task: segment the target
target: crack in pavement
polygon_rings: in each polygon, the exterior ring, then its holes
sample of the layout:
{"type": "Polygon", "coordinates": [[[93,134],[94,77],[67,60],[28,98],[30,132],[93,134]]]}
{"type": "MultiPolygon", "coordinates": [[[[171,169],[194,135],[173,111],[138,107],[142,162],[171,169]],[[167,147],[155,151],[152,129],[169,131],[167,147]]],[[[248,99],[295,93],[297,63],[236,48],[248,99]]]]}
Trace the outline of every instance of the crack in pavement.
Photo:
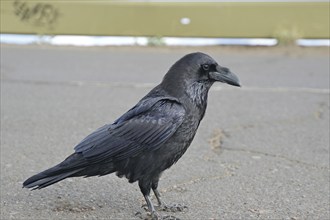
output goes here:
{"type": "Polygon", "coordinates": [[[87,81],[53,81],[33,80],[22,80],[4,79],[6,80],[2,80],[2,82],[13,83],[29,84],[34,85],[50,85],[71,86],[86,86],[107,87],[114,87],[141,88],[152,88],[157,85],[153,83],[130,83],[124,82],[126,83],[116,82],[107,82],[91,81],[85,82],[87,81]]]}
{"type": "Polygon", "coordinates": [[[235,175],[234,174],[234,173],[227,170],[223,175],[211,176],[200,177],[188,180],[188,181],[183,182],[176,184],[172,186],[167,187],[160,190],[163,193],[171,191],[178,190],[182,192],[182,191],[186,191],[185,185],[186,186],[191,185],[205,181],[214,180],[223,179],[227,177],[235,175]]]}
{"type": "MultiPolygon", "coordinates": [[[[329,89],[315,88],[297,87],[254,87],[241,87],[240,90],[255,92],[278,92],[282,93],[289,92],[303,92],[307,93],[326,94],[330,94],[330,90],[329,89]]],[[[211,89],[211,90],[218,91],[224,89],[229,90],[233,90],[236,88],[230,88],[218,86],[213,86],[211,89]]]]}
{"type": "MultiPolygon", "coordinates": [[[[206,181],[214,180],[223,179],[227,177],[232,176],[235,174],[232,169],[229,168],[224,171],[224,174],[215,176],[209,176],[199,177],[183,182],[164,188],[160,191],[163,193],[171,191],[178,191],[183,192],[187,190],[184,186],[192,185],[198,183],[200,183],[206,181]]],[[[301,161],[296,159],[289,158],[281,155],[273,154],[252,150],[243,149],[239,148],[233,148],[223,147],[220,149],[230,151],[249,153],[252,154],[257,154],[262,155],[267,157],[278,158],[291,162],[291,163],[303,165],[309,167],[315,168],[321,170],[325,170],[330,171],[330,167],[319,166],[301,161]]]]}
{"type": "MultiPolygon", "coordinates": [[[[1,79],[2,82],[13,83],[31,84],[38,85],[51,85],[74,86],[86,86],[109,87],[118,87],[139,88],[151,88],[155,87],[158,83],[147,83],[125,82],[111,82],[89,81],[55,81],[35,80],[13,79],[1,79]]],[[[307,93],[326,94],[330,94],[330,89],[314,88],[292,87],[268,87],[270,88],[264,87],[242,87],[241,90],[255,92],[274,92],[279,93],[286,92],[302,92],[307,93]]],[[[228,90],[233,91],[236,89],[220,85],[216,85],[211,88],[211,91],[215,91],[228,90]]]]}
{"type": "Polygon", "coordinates": [[[326,170],[330,171],[330,169],[329,167],[314,165],[316,164],[312,164],[295,159],[291,158],[281,155],[268,153],[254,150],[251,150],[239,148],[234,148],[222,147],[223,150],[231,151],[248,153],[253,154],[257,154],[262,155],[267,157],[278,158],[283,159],[292,163],[304,165],[306,166],[315,168],[321,170],[326,170]]]}

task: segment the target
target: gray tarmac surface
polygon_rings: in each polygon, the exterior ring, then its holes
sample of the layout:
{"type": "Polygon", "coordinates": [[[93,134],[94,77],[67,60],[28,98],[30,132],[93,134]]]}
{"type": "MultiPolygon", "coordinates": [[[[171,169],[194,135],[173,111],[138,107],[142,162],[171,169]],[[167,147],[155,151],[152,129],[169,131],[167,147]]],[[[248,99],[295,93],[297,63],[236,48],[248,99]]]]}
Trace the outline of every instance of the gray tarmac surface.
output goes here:
{"type": "MultiPolygon", "coordinates": [[[[120,179],[113,175],[101,177],[68,179],[42,190],[31,191],[21,188],[24,180],[34,174],[56,164],[73,152],[73,147],[89,133],[106,123],[110,123],[131,107],[155,85],[159,82],[172,64],[187,53],[199,50],[208,53],[223,65],[228,67],[240,77],[243,87],[239,88],[217,83],[210,92],[208,109],[193,143],[180,161],[162,175],[159,188],[164,200],[170,203],[183,203],[190,208],[184,212],[171,214],[182,219],[330,219],[329,198],[330,194],[329,175],[329,48],[247,48],[243,47],[177,48],[137,48],[133,47],[83,48],[39,46],[17,46],[1,45],[1,219],[139,219],[134,213],[141,211],[144,201],[136,183],[130,185],[126,179],[120,179]]],[[[170,213],[160,212],[164,216],[170,213]]]]}

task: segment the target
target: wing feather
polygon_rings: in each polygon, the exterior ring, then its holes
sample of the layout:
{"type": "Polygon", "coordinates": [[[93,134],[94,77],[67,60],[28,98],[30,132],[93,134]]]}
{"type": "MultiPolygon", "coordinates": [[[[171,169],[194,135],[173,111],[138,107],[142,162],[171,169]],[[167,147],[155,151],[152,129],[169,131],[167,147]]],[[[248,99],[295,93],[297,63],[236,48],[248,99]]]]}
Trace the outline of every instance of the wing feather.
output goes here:
{"type": "Polygon", "coordinates": [[[113,124],[105,125],[89,135],[75,147],[75,151],[82,154],[86,159],[91,161],[112,160],[120,160],[134,156],[143,151],[147,150],[152,151],[157,149],[171,137],[182,123],[185,115],[185,111],[182,105],[174,98],[168,98],[152,98],[140,101],[138,104],[117,120],[113,124]]]}

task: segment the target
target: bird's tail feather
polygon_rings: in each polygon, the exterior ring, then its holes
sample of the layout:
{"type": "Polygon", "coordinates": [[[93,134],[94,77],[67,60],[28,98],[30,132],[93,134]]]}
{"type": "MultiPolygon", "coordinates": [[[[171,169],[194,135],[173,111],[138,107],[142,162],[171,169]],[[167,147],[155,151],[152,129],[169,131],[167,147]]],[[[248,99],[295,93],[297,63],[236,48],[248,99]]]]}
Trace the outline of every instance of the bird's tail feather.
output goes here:
{"type": "Polygon", "coordinates": [[[79,176],[77,174],[86,168],[86,162],[85,162],[80,154],[73,154],[68,157],[61,163],[40,173],[33,176],[27,179],[23,184],[23,188],[27,188],[40,189],[48,186],[58,182],[66,178],[75,176],[79,176]]]}
{"type": "Polygon", "coordinates": [[[53,175],[50,173],[47,174],[45,171],[41,173],[35,175],[26,180],[23,184],[23,187],[26,188],[32,188],[32,190],[44,188],[48,186],[58,182],[73,175],[78,172],[82,170],[84,168],[80,168],[82,169],[73,170],[63,173],[55,174],[53,175]]]}
{"type": "Polygon", "coordinates": [[[112,161],[96,164],[90,163],[79,153],[74,153],[65,159],[64,161],[57,165],[44,171],[29,178],[23,183],[23,188],[41,189],[53,184],[70,177],[74,177],[83,176],[87,177],[94,176],[101,176],[115,172],[115,167],[112,161]]]}

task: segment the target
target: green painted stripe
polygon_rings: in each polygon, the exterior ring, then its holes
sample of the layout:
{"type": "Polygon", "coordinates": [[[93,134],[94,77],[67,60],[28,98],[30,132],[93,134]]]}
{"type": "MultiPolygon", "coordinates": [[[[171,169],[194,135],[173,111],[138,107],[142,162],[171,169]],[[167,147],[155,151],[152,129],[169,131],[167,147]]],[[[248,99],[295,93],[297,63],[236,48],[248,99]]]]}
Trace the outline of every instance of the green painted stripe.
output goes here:
{"type": "Polygon", "coordinates": [[[197,37],[242,37],[246,38],[255,37],[289,37],[312,38],[329,38],[329,2],[246,2],[178,3],[172,2],[164,3],[146,2],[142,3],[134,2],[90,1],[66,1],[56,0],[50,1],[12,0],[1,0],[1,33],[49,34],[54,35],[64,34],[71,35],[98,35],[121,36],[162,36],[197,37]],[[181,24],[182,19],[190,24],[181,24]]]}

